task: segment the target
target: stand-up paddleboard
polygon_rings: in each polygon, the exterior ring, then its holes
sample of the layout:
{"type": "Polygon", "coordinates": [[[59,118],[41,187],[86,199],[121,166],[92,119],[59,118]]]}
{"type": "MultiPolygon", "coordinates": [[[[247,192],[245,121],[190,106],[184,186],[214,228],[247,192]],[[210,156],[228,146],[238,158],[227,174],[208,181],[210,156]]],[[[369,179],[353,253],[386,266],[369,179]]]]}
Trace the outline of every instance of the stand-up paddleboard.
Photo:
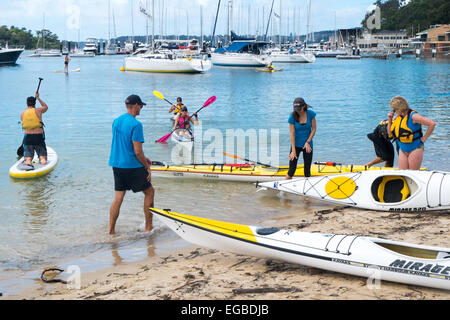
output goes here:
{"type": "Polygon", "coordinates": [[[268,188],[335,203],[366,209],[384,211],[413,211],[450,210],[450,172],[407,170],[380,170],[378,171],[368,171],[317,177],[301,178],[290,180],[283,180],[272,182],[257,183],[257,187],[268,188]]]}
{"type": "Polygon", "coordinates": [[[40,164],[39,159],[36,153],[35,154],[32,161],[32,166],[25,165],[25,161],[24,156],[19,160],[9,169],[9,173],[11,177],[19,179],[23,179],[36,178],[47,174],[53,170],[56,165],[58,161],[58,157],[55,151],[51,147],[47,146],[47,163],[44,165],[40,164]]]}
{"type": "Polygon", "coordinates": [[[76,68],[78,69],[68,70],[69,71],[61,70],[56,70],[53,72],[59,73],[74,72],[80,72],[80,68],[76,68]]]}
{"type": "Polygon", "coordinates": [[[356,235],[344,235],[311,233],[243,225],[218,221],[181,214],[165,210],[150,208],[151,212],[157,215],[165,224],[186,241],[205,247],[264,258],[280,260],[316,268],[368,278],[450,290],[450,248],[431,247],[356,235]]]}
{"type": "Polygon", "coordinates": [[[284,68],[272,69],[272,70],[264,68],[257,68],[254,70],[258,71],[265,72],[273,73],[272,72],[282,71],[283,69],[284,68]]]}
{"type": "MultiPolygon", "coordinates": [[[[220,180],[243,182],[251,182],[274,181],[282,179],[288,174],[289,166],[273,167],[250,163],[238,164],[231,163],[207,164],[170,165],[160,162],[153,162],[151,167],[153,176],[158,177],[180,178],[193,179],[220,180]]],[[[369,167],[361,165],[345,165],[326,162],[315,162],[311,167],[311,176],[317,176],[371,170],[379,170],[384,169],[381,167],[369,167]]],[[[293,177],[304,177],[304,165],[298,165],[293,177]]],[[[387,170],[392,168],[383,168],[387,170]]]]}

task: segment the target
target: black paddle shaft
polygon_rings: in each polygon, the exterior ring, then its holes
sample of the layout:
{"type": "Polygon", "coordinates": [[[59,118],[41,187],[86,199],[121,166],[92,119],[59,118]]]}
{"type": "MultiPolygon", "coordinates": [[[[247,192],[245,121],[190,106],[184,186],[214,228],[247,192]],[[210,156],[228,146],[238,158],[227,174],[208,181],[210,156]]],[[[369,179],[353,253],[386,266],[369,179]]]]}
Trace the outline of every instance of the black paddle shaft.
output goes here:
{"type": "Polygon", "coordinates": [[[41,84],[41,81],[45,79],[39,77],[39,81],[37,89],[36,93],[37,92],[38,94],[39,90],[41,84]]]}

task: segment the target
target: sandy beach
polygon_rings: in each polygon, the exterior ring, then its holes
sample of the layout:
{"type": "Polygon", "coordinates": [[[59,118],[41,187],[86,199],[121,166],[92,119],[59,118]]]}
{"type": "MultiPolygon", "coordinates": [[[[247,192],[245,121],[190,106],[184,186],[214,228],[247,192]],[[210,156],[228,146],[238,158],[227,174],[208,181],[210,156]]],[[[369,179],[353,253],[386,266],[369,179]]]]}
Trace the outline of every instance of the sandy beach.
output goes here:
{"type": "MultiPolygon", "coordinates": [[[[69,289],[66,284],[58,283],[49,284],[42,282],[39,288],[30,289],[17,296],[18,299],[43,300],[88,300],[97,299],[104,300],[115,299],[138,300],[262,300],[319,300],[336,299],[377,300],[381,299],[398,300],[450,299],[450,291],[413,286],[382,281],[379,287],[368,284],[366,279],[273,260],[262,259],[193,246],[135,263],[122,264],[105,270],[81,274],[81,289],[69,289]]],[[[401,213],[377,212],[338,207],[317,211],[306,216],[281,218],[271,225],[281,228],[313,232],[360,234],[419,244],[446,247],[450,242],[450,217],[448,212],[401,213]]]]}

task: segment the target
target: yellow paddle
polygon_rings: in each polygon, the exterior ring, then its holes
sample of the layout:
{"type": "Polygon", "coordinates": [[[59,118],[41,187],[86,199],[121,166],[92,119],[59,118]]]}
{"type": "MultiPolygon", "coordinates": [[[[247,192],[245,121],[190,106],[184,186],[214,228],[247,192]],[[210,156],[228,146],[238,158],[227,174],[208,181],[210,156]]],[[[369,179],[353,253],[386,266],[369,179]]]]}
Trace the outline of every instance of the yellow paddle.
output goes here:
{"type": "Polygon", "coordinates": [[[174,104],[166,99],[165,98],[161,93],[155,90],[154,92],[153,90],[153,94],[157,97],[160,98],[160,99],[165,101],[172,105],[174,104]]]}

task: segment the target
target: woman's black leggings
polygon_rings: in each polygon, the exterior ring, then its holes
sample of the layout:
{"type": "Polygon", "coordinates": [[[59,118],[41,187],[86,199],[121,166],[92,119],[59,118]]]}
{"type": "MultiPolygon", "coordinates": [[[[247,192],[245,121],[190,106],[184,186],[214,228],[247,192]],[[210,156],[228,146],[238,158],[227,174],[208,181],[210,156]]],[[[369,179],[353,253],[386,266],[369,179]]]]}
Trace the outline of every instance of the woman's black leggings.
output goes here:
{"type": "MultiPolygon", "coordinates": [[[[298,158],[301,152],[303,153],[304,167],[304,176],[306,177],[310,177],[311,175],[310,169],[311,169],[312,160],[313,154],[313,150],[309,153],[308,154],[304,148],[296,147],[296,152],[297,158],[295,158],[289,162],[289,167],[288,176],[293,177],[297,168],[297,166],[298,158]]],[[[292,148],[291,147],[290,153],[292,152],[292,148]]]]}

